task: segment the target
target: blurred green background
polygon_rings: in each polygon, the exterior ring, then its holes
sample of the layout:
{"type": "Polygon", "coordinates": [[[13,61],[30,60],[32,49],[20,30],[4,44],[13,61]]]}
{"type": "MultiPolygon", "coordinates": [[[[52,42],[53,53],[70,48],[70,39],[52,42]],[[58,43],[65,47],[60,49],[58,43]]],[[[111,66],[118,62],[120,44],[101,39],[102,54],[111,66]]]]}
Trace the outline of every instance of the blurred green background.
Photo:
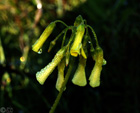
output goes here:
{"type": "MultiPolygon", "coordinates": [[[[87,20],[88,24],[93,27],[97,35],[100,45],[104,51],[104,57],[107,61],[107,64],[103,68],[101,76],[101,86],[97,88],[92,88],[88,85],[85,87],[80,87],[73,85],[71,81],[73,74],[71,76],[67,85],[67,89],[64,93],[56,110],[56,113],[128,113],[140,113],[140,99],[139,95],[140,83],[139,49],[140,41],[140,13],[137,11],[140,10],[140,3],[136,0],[40,0],[1,0],[0,3],[0,75],[0,109],[9,107],[13,108],[13,113],[48,113],[58,93],[55,87],[57,72],[57,68],[48,78],[43,86],[38,83],[35,77],[36,72],[48,64],[58,50],[61,40],[58,40],[58,42],[54,49],[49,54],[47,51],[49,42],[57,36],[64,27],[62,24],[58,24],[53,33],[44,45],[42,54],[38,54],[32,51],[31,48],[32,44],[36,41],[45,28],[50,22],[58,19],[62,20],[69,25],[73,25],[74,20],[78,15],[82,15],[83,18],[87,20]]],[[[91,64],[92,60],[89,56],[86,67],[87,79],[95,63],[91,64]]]]}

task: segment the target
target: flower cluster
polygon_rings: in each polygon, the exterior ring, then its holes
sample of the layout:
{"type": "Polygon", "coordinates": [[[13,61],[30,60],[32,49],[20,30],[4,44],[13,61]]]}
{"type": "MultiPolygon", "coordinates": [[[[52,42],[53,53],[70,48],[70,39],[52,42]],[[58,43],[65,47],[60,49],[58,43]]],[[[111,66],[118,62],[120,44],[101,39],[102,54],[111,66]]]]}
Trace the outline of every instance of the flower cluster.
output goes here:
{"type": "Polygon", "coordinates": [[[91,55],[93,59],[95,62],[95,64],[92,71],[91,70],[91,74],[89,77],[89,83],[91,87],[98,87],[100,84],[100,76],[102,68],[102,65],[106,64],[106,62],[103,57],[103,51],[99,45],[98,42],[95,32],[92,27],[87,24],[86,20],[83,19],[81,15],[79,15],[76,19],[73,26],[69,26],[67,25],[63,22],[59,20],[57,20],[49,24],[44,31],[40,37],[35,43],[32,47],[32,50],[39,53],[41,52],[41,47],[42,47],[44,43],[53,31],[53,30],[55,27],[57,22],[60,22],[66,26],[66,27],[54,40],[50,42],[50,47],[49,45],[48,53],[54,47],[58,38],[63,34],[64,34],[61,47],[59,51],[56,54],[50,63],[40,71],[36,73],[36,77],[38,81],[42,86],[46,80],[56,67],[58,68],[58,76],[56,84],[56,88],[59,92],[65,80],[64,72],[66,67],[69,65],[69,62],[74,62],[71,60],[71,57],[79,57],[79,63],[77,68],[75,72],[72,80],[73,84],[80,86],[84,86],[87,84],[85,68],[86,66],[86,62],[89,55],[91,55]],[[89,29],[91,30],[93,34],[95,39],[96,47],[94,48],[88,31],[89,29]],[[68,29],[72,31],[72,33],[67,44],[64,43],[66,43],[65,40],[68,29]],[[88,49],[90,48],[90,54],[88,50],[88,49]]]}

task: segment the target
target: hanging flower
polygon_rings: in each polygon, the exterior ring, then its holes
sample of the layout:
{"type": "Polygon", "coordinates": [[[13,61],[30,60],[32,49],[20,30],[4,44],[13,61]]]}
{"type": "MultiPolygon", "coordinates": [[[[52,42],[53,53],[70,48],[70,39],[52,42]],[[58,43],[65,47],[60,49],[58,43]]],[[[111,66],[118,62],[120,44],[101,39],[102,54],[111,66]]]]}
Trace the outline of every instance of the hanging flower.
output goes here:
{"type": "Polygon", "coordinates": [[[103,52],[101,48],[100,47],[96,48],[96,49],[93,57],[95,61],[95,64],[91,73],[90,78],[89,76],[90,83],[89,83],[91,87],[98,87],[100,84],[100,76],[102,68],[103,62],[103,52]]]}
{"type": "Polygon", "coordinates": [[[66,88],[66,85],[69,78],[71,74],[73,68],[75,64],[74,63],[75,59],[78,59],[74,57],[77,57],[79,54],[79,63],[77,68],[72,79],[72,83],[79,86],[86,86],[87,82],[86,77],[86,73],[85,69],[86,65],[86,62],[88,58],[88,48],[90,45],[90,51],[94,61],[95,61],[95,64],[91,72],[89,79],[89,85],[94,88],[99,86],[100,84],[100,76],[102,69],[102,65],[105,65],[106,63],[105,59],[103,57],[103,50],[100,48],[96,34],[92,27],[88,25],[86,20],[81,17],[83,16],[79,15],[76,19],[73,26],[69,26],[64,23],[64,22],[60,20],[56,20],[56,21],[51,23],[45,30],[40,37],[33,46],[33,48],[32,48],[35,52],[39,52],[40,49],[46,40],[52,32],[54,28],[56,23],[59,22],[63,24],[66,28],[52,41],[51,40],[50,45],[48,51],[49,53],[56,44],[60,36],[64,34],[61,46],[61,48],[56,54],[50,63],[40,71],[36,73],[36,78],[38,82],[42,85],[43,85],[45,81],[48,77],[54,70],[57,66],[58,68],[58,74],[56,84],[56,88],[59,92],[54,104],[51,108],[50,113],[53,113],[58,103],[63,92],[66,88]],[[92,43],[92,39],[91,39],[88,31],[89,29],[91,30],[93,34],[95,39],[96,49],[94,49],[94,47],[92,43]],[[73,31],[69,39],[65,43],[65,40],[67,36],[67,31],[69,30],[73,31]],[[67,70],[65,77],[64,75],[65,69],[67,70]]]}
{"type": "Polygon", "coordinates": [[[59,92],[61,88],[64,81],[64,71],[66,63],[65,64],[65,59],[63,59],[58,65],[58,75],[56,84],[56,88],[59,92]]]}
{"type": "Polygon", "coordinates": [[[72,56],[77,57],[78,55],[79,53],[80,55],[80,50],[82,46],[82,39],[84,35],[85,29],[85,25],[83,23],[81,24],[77,27],[76,34],[74,41],[71,48],[70,52],[72,56]]]}
{"type": "MultiPolygon", "coordinates": [[[[87,25],[87,23],[85,19],[84,21],[81,15],[76,18],[76,19],[73,26],[69,26],[60,20],[56,20],[56,21],[49,24],[40,37],[32,47],[32,49],[36,52],[38,52],[46,40],[52,32],[57,22],[59,22],[63,24],[66,28],[52,41],[51,42],[49,47],[48,52],[55,46],[60,36],[64,34],[62,42],[61,48],[56,54],[50,63],[45,67],[35,74],[38,81],[41,85],[43,85],[45,81],[52,72],[58,65],[58,75],[56,83],[56,89],[59,91],[64,90],[65,86],[65,84],[68,79],[64,74],[65,68],[72,68],[73,67],[71,63],[73,58],[77,57],[79,54],[79,63],[77,68],[75,72],[72,80],[73,84],[80,86],[84,86],[87,84],[85,66],[86,68],[86,62],[88,58],[88,54],[89,55],[87,50],[90,45],[90,50],[92,54],[93,59],[95,62],[93,69],[89,78],[89,83],[91,87],[98,87],[100,84],[100,76],[102,68],[102,65],[106,64],[106,62],[103,57],[103,51],[99,46],[99,44],[95,32],[91,26],[87,25]],[[94,36],[96,45],[96,49],[94,49],[91,38],[90,37],[88,31],[89,28],[92,32],[94,36]],[[72,31],[72,35],[71,35],[67,44],[66,46],[65,44],[65,38],[68,36],[66,35],[68,30],[70,30],[72,31]],[[89,41],[91,43],[86,43],[89,41]]],[[[68,70],[68,75],[70,74],[69,69],[68,70]]]]}
{"type": "Polygon", "coordinates": [[[43,85],[45,81],[48,77],[53,71],[55,68],[60,62],[64,56],[64,55],[66,48],[65,46],[64,48],[60,49],[56,54],[53,59],[45,68],[41,69],[42,70],[36,73],[36,77],[38,81],[41,85],[43,85]]]}
{"type": "Polygon", "coordinates": [[[72,80],[73,84],[80,86],[85,86],[87,84],[85,71],[86,61],[86,59],[81,56],[78,57],[80,57],[79,60],[78,68],[77,69],[72,80]]]}
{"type": "Polygon", "coordinates": [[[36,41],[32,47],[32,50],[36,52],[40,52],[39,51],[44,43],[50,35],[52,32],[55,26],[55,22],[53,22],[49,24],[41,35],[39,39],[36,41]]]}

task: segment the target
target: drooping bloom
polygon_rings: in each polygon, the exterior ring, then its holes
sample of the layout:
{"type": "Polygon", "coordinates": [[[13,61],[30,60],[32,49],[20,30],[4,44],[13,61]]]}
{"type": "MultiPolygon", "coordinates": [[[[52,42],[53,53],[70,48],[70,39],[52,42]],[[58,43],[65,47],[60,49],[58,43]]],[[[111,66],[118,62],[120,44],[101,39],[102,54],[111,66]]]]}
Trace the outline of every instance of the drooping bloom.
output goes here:
{"type": "Polygon", "coordinates": [[[80,55],[78,67],[76,71],[72,80],[73,84],[80,86],[85,86],[87,84],[85,71],[86,61],[87,60],[80,55]]]}
{"type": "Polygon", "coordinates": [[[73,84],[80,86],[84,86],[87,84],[85,68],[86,66],[86,62],[88,57],[88,53],[89,51],[87,50],[90,45],[91,49],[90,51],[92,54],[93,59],[95,62],[95,64],[92,71],[91,70],[91,74],[89,78],[89,83],[91,87],[98,87],[100,84],[100,76],[102,68],[103,67],[101,66],[106,64],[106,62],[103,58],[103,51],[99,46],[98,42],[97,37],[93,28],[87,24],[87,22],[85,19],[84,20],[80,14],[75,20],[73,26],[69,26],[64,23],[64,22],[60,20],[56,20],[56,21],[49,24],[40,37],[32,47],[32,50],[39,53],[39,52],[45,41],[50,35],[52,32],[57,22],[59,22],[65,25],[67,27],[52,41],[51,42],[48,51],[49,52],[56,44],[57,39],[64,34],[61,46],[61,48],[56,54],[51,62],[45,67],[38,72],[36,74],[36,78],[38,82],[42,85],[43,85],[45,81],[52,72],[58,65],[58,75],[56,83],[56,89],[61,92],[63,92],[63,87],[66,87],[66,84],[70,75],[70,72],[72,72],[73,61],[74,57],[79,57],[79,63],[77,68],[75,72],[72,80],[73,84]],[[91,30],[93,34],[95,39],[95,43],[93,46],[92,41],[92,40],[88,31],[89,29],[91,30]],[[69,39],[69,40],[64,41],[67,36],[67,31],[71,29],[72,33],[69,39]],[[65,78],[64,75],[65,67],[68,68],[67,72],[65,78]],[[94,45],[96,44],[96,49],[94,49],[94,45]],[[64,48],[64,46],[67,42],[67,44],[64,48]]]}
{"type": "Polygon", "coordinates": [[[67,47],[64,47],[60,49],[56,54],[53,59],[47,66],[42,69],[40,69],[42,70],[36,73],[36,77],[38,81],[41,85],[43,85],[45,81],[48,77],[53,71],[55,68],[60,62],[64,56],[64,55],[66,48],[67,47]]]}
{"type": "Polygon", "coordinates": [[[80,50],[82,46],[82,39],[84,35],[85,29],[85,25],[83,23],[81,24],[77,27],[77,29],[74,42],[73,42],[70,52],[72,56],[77,57],[78,55],[79,53],[80,55],[80,50]]]}
{"type": "Polygon", "coordinates": [[[64,81],[64,71],[66,63],[65,64],[65,59],[63,59],[58,65],[58,76],[56,84],[56,88],[59,92],[61,88],[64,81]]]}
{"type": "Polygon", "coordinates": [[[99,47],[97,48],[96,48],[95,52],[93,58],[94,56],[95,64],[92,71],[90,76],[89,79],[90,83],[89,83],[91,87],[98,87],[100,84],[100,76],[102,68],[103,62],[103,50],[99,47]]]}
{"type": "Polygon", "coordinates": [[[32,47],[32,50],[36,52],[39,52],[40,49],[48,37],[49,37],[53,30],[56,24],[54,23],[56,22],[53,22],[49,24],[41,35],[39,39],[36,41],[32,47]]]}

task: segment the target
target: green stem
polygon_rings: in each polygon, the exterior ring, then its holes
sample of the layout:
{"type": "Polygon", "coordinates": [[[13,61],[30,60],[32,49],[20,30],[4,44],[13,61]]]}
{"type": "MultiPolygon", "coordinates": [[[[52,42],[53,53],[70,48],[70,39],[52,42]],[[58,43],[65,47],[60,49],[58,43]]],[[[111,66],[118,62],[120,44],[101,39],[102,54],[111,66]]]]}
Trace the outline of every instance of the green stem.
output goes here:
{"type": "Polygon", "coordinates": [[[68,26],[68,29],[65,30],[65,33],[63,37],[61,48],[63,47],[65,40],[67,32],[69,28],[68,26]]]}
{"type": "Polygon", "coordinates": [[[53,41],[57,41],[59,37],[69,29],[70,28],[65,28],[53,41]]]}
{"type": "Polygon", "coordinates": [[[97,36],[94,30],[91,26],[87,25],[87,28],[88,26],[91,30],[94,36],[96,42],[96,46],[99,47],[97,36]]]}
{"type": "Polygon", "coordinates": [[[51,41],[49,47],[48,51],[49,53],[54,46],[55,46],[56,42],[63,33],[66,33],[69,28],[70,27],[66,28],[55,38],[55,39],[51,41]]]}
{"type": "Polygon", "coordinates": [[[73,68],[74,60],[72,56],[72,60],[69,66],[68,70],[66,74],[65,79],[59,93],[52,107],[51,106],[51,111],[50,109],[49,113],[54,113],[55,110],[60,100],[62,95],[67,83],[70,76],[71,72],[73,68]]]}
{"type": "MultiPolygon", "coordinates": [[[[90,40],[90,44],[89,42],[91,48],[90,49],[90,50],[93,54],[94,50],[94,49],[91,38],[89,35],[88,28],[86,28],[86,36],[84,36],[88,39],[87,40],[89,39],[90,40]]],[[[86,25],[87,25],[87,24],[86,23],[86,25]]],[[[84,45],[84,44],[83,43],[83,45],[84,45]]]]}
{"type": "Polygon", "coordinates": [[[90,48],[91,46],[90,51],[93,53],[95,49],[94,49],[91,38],[92,37],[88,36],[89,39],[91,43],[90,44],[90,48]]]}
{"type": "Polygon", "coordinates": [[[68,26],[68,25],[62,21],[61,20],[57,20],[54,22],[59,22],[66,26],[67,28],[68,26]]]}
{"type": "Polygon", "coordinates": [[[76,30],[73,26],[71,29],[72,29],[72,33],[69,41],[67,45],[67,47],[70,46],[70,45],[74,38],[76,30]]]}

